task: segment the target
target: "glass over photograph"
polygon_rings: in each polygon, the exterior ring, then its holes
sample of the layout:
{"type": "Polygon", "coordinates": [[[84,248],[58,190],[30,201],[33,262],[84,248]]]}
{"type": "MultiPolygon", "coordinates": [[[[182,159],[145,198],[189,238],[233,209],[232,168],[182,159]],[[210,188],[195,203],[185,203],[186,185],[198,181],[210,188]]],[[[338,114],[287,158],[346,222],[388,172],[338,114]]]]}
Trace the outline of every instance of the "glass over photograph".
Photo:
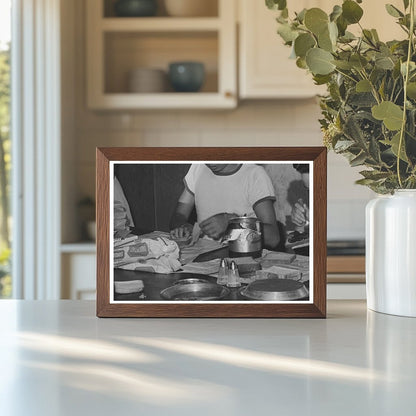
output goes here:
{"type": "Polygon", "coordinates": [[[109,217],[114,230],[110,240],[110,303],[169,302],[233,302],[312,303],[313,294],[308,288],[313,287],[312,240],[313,162],[273,162],[260,164],[253,162],[208,163],[156,162],[115,162],[110,163],[110,200],[112,204],[109,217]]]}

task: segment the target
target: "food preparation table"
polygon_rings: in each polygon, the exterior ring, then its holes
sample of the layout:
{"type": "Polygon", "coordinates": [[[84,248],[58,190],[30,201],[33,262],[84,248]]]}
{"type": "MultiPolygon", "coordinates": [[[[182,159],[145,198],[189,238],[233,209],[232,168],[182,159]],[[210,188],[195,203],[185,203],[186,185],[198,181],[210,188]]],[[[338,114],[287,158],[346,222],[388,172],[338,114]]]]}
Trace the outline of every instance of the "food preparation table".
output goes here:
{"type": "MultiPolygon", "coordinates": [[[[144,294],[147,300],[163,300],[160,295],[161,291],[175,284],[178,280],[182,279],[197,278],[203,279],[216,284],[217,278],[203,275],[179,272],[166,274],[138,271],[132,271],[120,269],[114,269],[114,282],[123,281],[142,280],[144,287],[144,294]]],[[[228,247],[224,247],[213,251],[202,254],[194,261],[198,262],[202,262],[221,258],[228,257],[228,247]]],[[[228,296],[224,297],[222,301],[250,301],[240,294],[240,288],[229,288],[230,292],[228,296]]],[[[141,300],[140,294],[136,293],[128,294],[119,294],[115,293],[115,301],[136,301],[141,300]]],[[[305,286],[309,291],[309,281],[305,281],[305,286]]]]}
{"type": "Polygon", "coordinates": [[[327,319],[99,319],[95,317],[95,301],[3,301],[0,306],[0,415],[8,416],[125,415],[230,415],[338,415],[387,415],[414,416],[416,412],[415,396],[416,384],[416,319],[396,317],[368,311],[363,301],[329,301],[327,319]]]}

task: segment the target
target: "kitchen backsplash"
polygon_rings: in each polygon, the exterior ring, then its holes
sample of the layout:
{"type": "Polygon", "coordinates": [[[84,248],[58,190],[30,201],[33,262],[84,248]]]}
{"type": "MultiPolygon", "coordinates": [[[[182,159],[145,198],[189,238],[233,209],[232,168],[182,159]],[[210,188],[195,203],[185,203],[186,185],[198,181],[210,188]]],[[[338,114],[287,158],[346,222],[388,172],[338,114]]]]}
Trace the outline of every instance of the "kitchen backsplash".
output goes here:
{"type": "MultiPolygon", "coordinates": [[[[81,195],[94,195],[95,185],[95,146],[302,146],[321,145],[321,135],[318,123],[319,110],[314,99],[306,101],[260,102],[243,103],[237,110],[222,112],[198,111],[160,111],[112,114],[108,113],[94,113],[86,110],[76,116],[77,157],[78,177],[77,186],[81,195]]],[[[328,237],[332,239],[359,238],[364,237],[364,206],[373,195],[365,188],[354,184],[354,180],[358,178],[357,170],[351,169],[343,158],[330,153],[328,160],[328,237]]]]}
{"type": "MultiPolygon", "coordinates": [[[[63,31],[63,95],[64,116],[63,121],[63,142],[62,157],[67,193],[63,195],[63,217],[73,215],[70,206],[85,196],[95,196],[95,147],[114,146],[301,146],[322,145],[322,140],[318,120],[320,116],[319,107],[315,99],[303,100],[240,101],[238,109],[230,111],[184,111],[94,112],[86,109],[85,50],[85,30],[83,0],[76,0],[74,20],[75,26],[63,31]],[[74,171],[77,176],[71,179],[74,171]]],[[[364,206],[373,195],[367,188],[355,185],[359,169],[353,170],[343,158],[330,153],[328,160],[328,237],[332,239],[355,239],[364,237],[364,206]]],[[[75,237],[68,220],[68,226],[63,231],[64,239],[70,240],[75,237]]]]}

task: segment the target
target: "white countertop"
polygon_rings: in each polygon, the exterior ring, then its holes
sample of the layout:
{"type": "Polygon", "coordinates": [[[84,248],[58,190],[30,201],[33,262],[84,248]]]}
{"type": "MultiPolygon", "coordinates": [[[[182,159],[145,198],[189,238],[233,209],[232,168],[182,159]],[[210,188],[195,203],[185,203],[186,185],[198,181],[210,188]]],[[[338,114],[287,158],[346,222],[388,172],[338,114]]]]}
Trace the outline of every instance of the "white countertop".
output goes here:
{"type": "Polygon", "coordinates": [[[416,415],[416,319],[395,317],[367,311],[363,301],[329,301],[327,320],[229,319],[99,319],[95,317],[95,303],[84,301],[0,301],[0,415],[8,416],[123,415],[313,415],[416,415]]]}

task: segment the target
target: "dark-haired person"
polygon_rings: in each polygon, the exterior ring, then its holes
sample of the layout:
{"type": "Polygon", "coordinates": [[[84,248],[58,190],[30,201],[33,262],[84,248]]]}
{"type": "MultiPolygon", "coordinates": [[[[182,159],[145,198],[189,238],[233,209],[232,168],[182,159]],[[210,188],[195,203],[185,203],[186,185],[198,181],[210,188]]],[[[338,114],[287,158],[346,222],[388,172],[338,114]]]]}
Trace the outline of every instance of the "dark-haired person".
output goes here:
{"type": "MultiPolygon", "coordinates": [[[[291,219],[295,227],[295,231],[289,238],[288,242],[295,252],[295,253],[309,256],[309,198],[306,200],[300,199],[292,206],[291,219]]],[[[309,172],[309,164],[294,164],[293,166],[301,175],[301,179],[305,188],[307,189],[309,194],[310,181],[309,172]]]]}
{"type": "MultiPolygon", "coordinates": [[[[300,228],[305,226],[309,221],[309,201],[298,200],[294,205],[292,209],[291,217],[292,221],[296,226],[300,228]]],[[[301,178],[303,183],[305,187],[309,190],[309,165],[305,164],[294,164],[293,167],[301,174],[301,178]]]]}
{"type": "Polygon", "coordinates": [[[181,238],[191,235],[193,226],[187,222],[194,206],[197,214],[197,221],[204,235],[214,239],[220,239],[225,233],[228,227],[230,219],[237,216],[246,216],[257,217],[263,224],[263,235],[265,248],[273,249],[278,246],[280,239],[274,207],[275,196],[273,186],[269,177],[263,167],[253,164],[192,164],[184,179],[185,188],[179,199],[171,221],[171,235],[175,238],[181,238]]]}

